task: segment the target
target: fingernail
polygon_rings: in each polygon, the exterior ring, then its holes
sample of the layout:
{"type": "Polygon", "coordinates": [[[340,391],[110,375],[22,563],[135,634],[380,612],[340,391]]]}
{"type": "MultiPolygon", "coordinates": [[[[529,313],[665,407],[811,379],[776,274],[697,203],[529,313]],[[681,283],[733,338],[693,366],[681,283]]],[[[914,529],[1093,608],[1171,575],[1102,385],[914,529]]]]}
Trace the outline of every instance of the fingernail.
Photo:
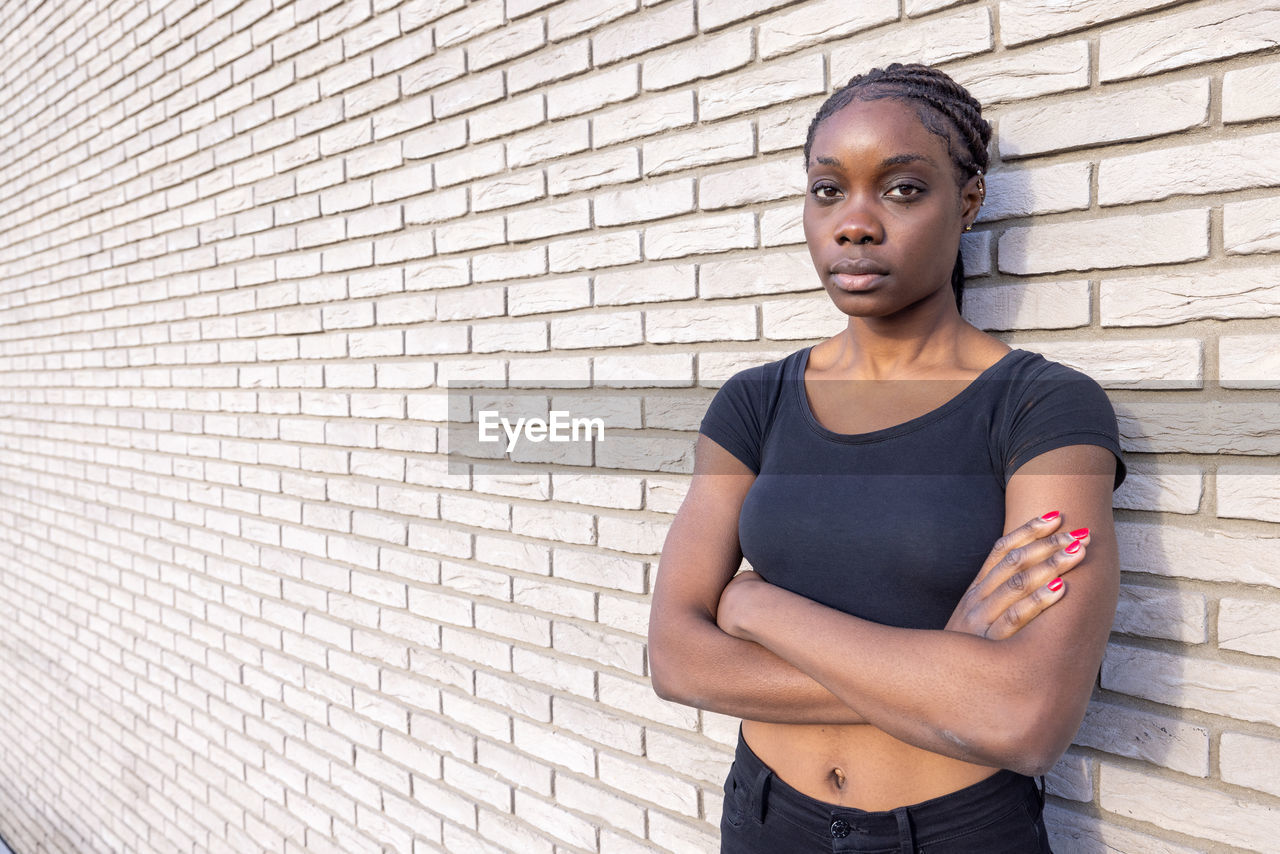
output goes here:
{"type": "Polygon", "coordinates": [[[1056,592],[1062,588],[1063,584],[1063,580],[1059,577],[1054,579],[1047,584],[1047,589],[1052,592],[1056,592]]]}
{"type": "Polygon", "coordinates": [[[1050,521],[1057,518],[1060,514],[1059,511],[1052,511],[1045,514],[1039,518],[1043,521],[1050,521]]]}
{"type": "Polygon", "coordinates": [[[1089,529],[1086,527],[1071,531],[1070,536],[1078,540],[1083,538],[1089,535],[1089,529]]]}
{"type": "Polygon", "coordinates": [[[1076,540],[1064,549],[1065,553],[1073,555],[1077,553],[1081,547],[1081,543],[1080,540],[1076,540]]]}

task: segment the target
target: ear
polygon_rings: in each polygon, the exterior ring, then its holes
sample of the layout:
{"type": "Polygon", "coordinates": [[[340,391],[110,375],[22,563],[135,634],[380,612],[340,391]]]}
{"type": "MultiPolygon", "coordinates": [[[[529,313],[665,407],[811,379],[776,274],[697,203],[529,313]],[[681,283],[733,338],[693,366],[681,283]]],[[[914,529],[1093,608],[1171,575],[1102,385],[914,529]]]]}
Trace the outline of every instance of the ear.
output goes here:
{"type": "Polygon", "coordinates": [[[961,188],[960,194],[962,226],[967,227],[973,224],[985,199],[986,187],[985,177],[981,171],[970,177],[961,188]]]}

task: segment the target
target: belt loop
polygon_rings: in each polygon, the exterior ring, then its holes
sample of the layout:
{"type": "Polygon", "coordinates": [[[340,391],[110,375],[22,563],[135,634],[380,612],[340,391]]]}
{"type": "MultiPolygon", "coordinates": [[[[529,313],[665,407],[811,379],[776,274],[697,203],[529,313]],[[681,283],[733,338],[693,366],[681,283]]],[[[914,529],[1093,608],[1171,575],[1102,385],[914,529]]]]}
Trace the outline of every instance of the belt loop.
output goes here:
{"type": "Polygon", "coordinates": [[[908,811],[906,807],[900,807],[893,810],[893,814],[897,821],[898,827],[900,848],[901,854],[914,854],[915,849],[908,811]]]}
{"type": "Polygon", "coordinates": [[[1038,777],[1037,795],[1041,812],[1042,812],[1046,801],[1046,779],[1044,775],[1038,777]]]}
{"type": "Polygon", "coordinates": [[[751,782],[749,795],[748,810],[757,823],[763,823],[765,817],[770,779],[774,773],[766,766],[759,771],[751,782]]]}

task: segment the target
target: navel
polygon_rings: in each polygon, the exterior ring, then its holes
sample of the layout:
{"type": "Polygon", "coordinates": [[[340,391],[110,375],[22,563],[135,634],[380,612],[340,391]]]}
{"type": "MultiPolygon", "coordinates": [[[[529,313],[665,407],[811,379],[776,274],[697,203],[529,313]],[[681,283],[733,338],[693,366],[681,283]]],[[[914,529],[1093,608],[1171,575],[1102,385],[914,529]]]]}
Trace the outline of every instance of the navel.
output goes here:
{"type": "Polygon", "coordinates": [[[836,767],[831,770],[829,777],[836,789],[843,789],[846,782],[846,776],[842,769],[836,767]]]}

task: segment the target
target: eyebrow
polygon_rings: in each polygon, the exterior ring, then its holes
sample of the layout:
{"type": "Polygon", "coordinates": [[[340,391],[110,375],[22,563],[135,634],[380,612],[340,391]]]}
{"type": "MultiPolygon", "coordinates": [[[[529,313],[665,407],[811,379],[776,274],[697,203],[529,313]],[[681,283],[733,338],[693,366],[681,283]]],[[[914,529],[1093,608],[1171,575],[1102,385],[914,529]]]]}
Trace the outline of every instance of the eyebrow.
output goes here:
{"type": "MultiPolygon", "coordinates": [[[[905,153],[886,158],[879,163],[880,168],[922,161],[936,168],[938,164],[931,158],[923,154],[905,153]]],[[[820,164],[843,168],[843,164],[836,158],[821,156],[816,158],[816,162],[820,164]]]]}

